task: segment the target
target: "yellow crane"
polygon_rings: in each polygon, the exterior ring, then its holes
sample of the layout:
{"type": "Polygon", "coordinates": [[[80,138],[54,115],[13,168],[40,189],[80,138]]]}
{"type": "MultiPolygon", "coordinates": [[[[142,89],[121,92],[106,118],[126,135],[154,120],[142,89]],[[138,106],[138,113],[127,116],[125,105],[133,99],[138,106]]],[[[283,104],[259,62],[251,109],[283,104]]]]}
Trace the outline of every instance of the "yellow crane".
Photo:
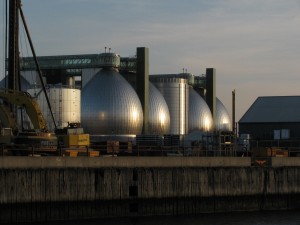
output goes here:
{"type": "MultiPolygon", "coordinates": [[[[35,100],[35,99],[31,97],[29,93],[21,91],[6,89],[0,89],[0,98],[4,101],[14,105],[23,107],[25,110],[31,121],[33,125],[33,129],[38,130],[43,132],[47,132],[48,130],[46,122],[38,104],[35,100]]],[[[6,127],[10,127],[14,130],[18,130],[17,124],[15,120],[8,109],[6,105],[1,105],[1,109],[2,113],[1,121],[5,123],[6,127]]]]}
{"type": "Polygon", "coordinates": [[[89,146],[89,134],[83,134],[83,130],[71,127],[61,130],[57,128],[54,117],[44,83],[41,70],[39,66],[32,42],[21,5],[21,0],[9,0],[9,20],[8,73],[8,80],[7,85],[8,89],[0,89],[0,101],[2,98],[2,106],[0,103],[0,129],[2,123],[2,131],[0,137],[0,143],[9,144],[14,148],[19,147],[16,145],[23,145],[25,149],[29,147],[41,150],[42,151],[49,149],[51,151],[55,150],[57,154],[58,138],[60,143],[59,147],[82,146],[89,146]],[[47,123],[42,113],[38,103],[26,92],[20,91],[19,50],[18,40],[19,36],[18,28],[19,14],[20,13],[25,30],[30,46],[40,80],[45,96],[51,115],[54,126],[56,131],[56,135],[48,131],[47,123]],[[21,131],[19,130],[15,106],[24,108],[33,126],[33,129],[27,130],[23,130],[23,123],[21,131]],[[3,138],[3,135],[10,132],[3,132],[3,128],[7,130],[11,129],[13,135],[11,139],[3,138]],[[6,139],[6,143],[2,141],[6,139]]]}
{"type": "Polygon", "coordinates": [[[1,123],[3,128],[2,129],[0,141],[5,144],[12,144],[8,147],[12,150],[22,151],[24,154],[28,154],[32,150],[40,152],[50,151],[55,153],[57,150],[57,138],[55,134],[48,131],[47,124],[45,119],[38,104],[35,99],[31,97],[29,93],[21,91],[6,89],[0,89],[0,97],[3,101],[3,104],[0,105],[0,117],[1,123]],[[12,114],[9,108],[9,104],[17,106],[24,108],[33,126],[33,129],[20,131],[18,127],[17,120],[12,114]],[[11,129],[12,133],[11,138],[8,138],[9,134],[3,132],[3,129],[11,129]]]}

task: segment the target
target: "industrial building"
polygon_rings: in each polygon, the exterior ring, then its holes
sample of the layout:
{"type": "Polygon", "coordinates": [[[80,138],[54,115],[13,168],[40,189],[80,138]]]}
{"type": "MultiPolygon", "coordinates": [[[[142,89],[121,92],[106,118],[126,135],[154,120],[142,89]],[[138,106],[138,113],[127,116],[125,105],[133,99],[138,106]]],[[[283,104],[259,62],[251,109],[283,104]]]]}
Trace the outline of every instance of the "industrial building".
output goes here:
{"type": "MultiPolygon", "coordinates": [[[[147,48],[137,48],[137,57],[121,57],[117,54],[105,51],[103,54],[50,56],[38,57],[38,61],[42,70],[51,104],[54,109],[54,116],[60,129],[70,122],[80,123],[86,132],[90,134],[92,141],[115,140],[131,140],[137,137],[155,137],[159,136],[166,140],[168,136],[177,136],[179,140],[200,139],[206,134],[216,132],[232,132],[230,117],[224,105],[216,96],[216,74],[214,69],[207,69],[205,75],[197,76],[190,73],[169,74],[149,75],[149,53],[147,48]]],[[[21,58],[22,89],[27,91],[39,101],[44,114],[47,119],[49,128],[54,128],[46,105],[32,58],[21,58]]],[[[1,85],[4,86],[4,80],[1,85]]]]}
{"type": "Polygon", "coordinates": [[[291,156],[299,156],[300,147],[300,120],[299,116],[300,110],[300,96],[266,96],[264,97],[258,97],[255,101],[239,121],[240,145],[246,149],[251,151],[255,150],[256,154],[265,150],[272,149],[278,154],[278,151],[285,152],[291,156]]]}
{"type": "Polygon", "coordinates": [[[239,130],[240,134],[249,134],[252,140],[298,140],[300,136],[300,96],[269,96],[265,97],[258,97],[248,110],[242,117],[239,121],[239,130]]]}

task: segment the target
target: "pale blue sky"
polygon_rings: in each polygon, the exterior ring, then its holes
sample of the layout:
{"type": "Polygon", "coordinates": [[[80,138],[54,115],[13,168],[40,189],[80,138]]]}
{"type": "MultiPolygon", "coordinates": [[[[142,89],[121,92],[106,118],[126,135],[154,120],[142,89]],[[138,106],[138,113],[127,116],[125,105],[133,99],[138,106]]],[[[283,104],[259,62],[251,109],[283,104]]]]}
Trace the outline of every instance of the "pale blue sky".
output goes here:
{"type": "MultiPolygon", "coordinates": [[[[300,65],[300,0],[150,0],[23,0],[23,10],[28,23],[37,55],[90,54],[103,52],[105,46],[111,47],[113,51],[123,56],[135,56],[136,47],[144,46],[149,48],[150,54],[150,73],[180,73],[184,67],[190,72],[197,75],[205,73],[205,68],[210,67],[216,68],[217,74],[217,95],[231,114],[231,90],[236,89],[236,121],[242,116],[258,96],[279,95],[300,95],[299,87],[300,81],[299,75],[300,65]]],[[[1,54],[0,58],[1,78],[3,71],[3,16],[1,16],[1,54]]],[[[3,15],[4,0],[1,0],[0,15],[3,15]]],[[[26,48],[23,44],[22,55],[27,56],[26,48]]]]}

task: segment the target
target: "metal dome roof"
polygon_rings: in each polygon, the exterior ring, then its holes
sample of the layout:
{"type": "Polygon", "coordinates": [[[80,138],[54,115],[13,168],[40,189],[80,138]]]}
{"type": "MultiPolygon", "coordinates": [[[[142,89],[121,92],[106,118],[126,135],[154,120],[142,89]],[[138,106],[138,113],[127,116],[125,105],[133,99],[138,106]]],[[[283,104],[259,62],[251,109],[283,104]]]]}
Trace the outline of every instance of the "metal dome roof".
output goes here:
{"type": "Polygon", "coordinates": [[[143,114],[141,104],[137,95],[134,90],[126,80],[120,75],[116,69],[110,68],[105,68],[96,73],[93,77],[85,86],[82,91],[81,111],[82,115],[81,121],[82,125],[86,132],[96,135],[97,134],[104,134],[108,135],[115,134],[140,134],[142,130],[143,120],[143,114]]]}
{"type": "Polygon", "coordinates": [[[170,127],[170,115],[168,107],[166,102],[163,96],[162,95],[154,85],[150,82],[149,83],[149,132],[153,134],[159,134],[161,135],[169,133],[170,127]]]}
{"type": "Polygon", "coordinates": [[[188,116],[189,120],[188,124],[189,128],[189,133],[193,132],[194,131],[211,131],[213,123],[212,115],[208,106],[204,99],[191,87],[190,86],[189,93],[189,114],[188,116]]]}

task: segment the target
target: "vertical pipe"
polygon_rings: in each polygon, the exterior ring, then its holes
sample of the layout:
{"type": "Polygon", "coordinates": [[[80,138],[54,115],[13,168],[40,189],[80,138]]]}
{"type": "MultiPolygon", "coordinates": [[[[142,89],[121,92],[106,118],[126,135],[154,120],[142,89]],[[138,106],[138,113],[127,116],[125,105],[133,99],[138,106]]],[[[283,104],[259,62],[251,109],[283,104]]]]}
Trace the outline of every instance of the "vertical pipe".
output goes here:
{"type": "Polygon", "coordinates": [[[71,88],[74,88],[75,86],[75,78],[72,76],[67,76],[66,79],[66,85],[71,88]]]}
{"type": "Polygon", "coordinates": [[[235,119],[235,90],[233,90],[232,93],[232,130],[234,133],[235,134],[236,134],[235,119]]]}
{"type": "Polygon", "coordinates": [[[8,81],[7,72],[8,68],[7,65],[8,51],[7,53],[8,49],[8,44],[7,46],[8,42],[8,0],[6,0],[5,3],[5,52],[4,54],[5,58],[4,73],[5,83],[4,87],[7,88],[8,88],[8,81]]]}
{"type": "Polygon", "coordinates": [[[138,47],[137,50],[137,62],[136,69],[137,73],[136,84],[137,93],[141,102],[143,110],[143,134],[145,134],[149,133],[149,49],[144,47],[138,47]]]}
{"type": "Polygon", "coordinates": [[[26,33],[30,46],[33,56],[37,69],[38,74],[42,85],[42,88],[44,92],[48,107],[49,107],[50,112],[53,122],[55,129],[57,129],[57,127],[53,113],[51,107],[50,101],[48,97],[44,82],[42,77],[42,73],[38,62],[37,59],[35,51],[33,45],[32,41],[27,25],[23,12],[21,7],[19,7],[20,13],[23,23],[26,33]]]}
{"type": "Polygon", "coordinates": [[[212,114],[213,122],[213,130],[215,130],[216,126],[216,70],[213,68],[206,68],[206,102],[208,105],[212,114]]]}

